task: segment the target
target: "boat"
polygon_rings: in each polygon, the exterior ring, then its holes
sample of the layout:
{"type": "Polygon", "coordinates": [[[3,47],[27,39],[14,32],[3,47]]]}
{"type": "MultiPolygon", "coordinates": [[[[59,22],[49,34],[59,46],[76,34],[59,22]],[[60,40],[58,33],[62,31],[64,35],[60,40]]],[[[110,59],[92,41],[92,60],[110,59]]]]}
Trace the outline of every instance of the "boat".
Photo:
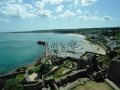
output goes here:
{"type": "Polygon", "coordinates": [[[45,42],[43,41],[37,41],[38,44],[45,45],[45,42]]]}

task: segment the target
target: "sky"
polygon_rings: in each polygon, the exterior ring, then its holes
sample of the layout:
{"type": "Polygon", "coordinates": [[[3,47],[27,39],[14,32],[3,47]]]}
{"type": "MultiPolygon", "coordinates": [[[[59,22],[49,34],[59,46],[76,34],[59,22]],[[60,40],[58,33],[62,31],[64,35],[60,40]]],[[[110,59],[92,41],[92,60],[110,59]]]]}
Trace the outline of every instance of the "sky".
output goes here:
{"type": "Polygon", "coordinates": [[[58,29],[85,28],[107,27],[116,27],[120,26],[120,0],[0,0],[0,32],[22,31],[44,30],[54,29],[58,29]]]}

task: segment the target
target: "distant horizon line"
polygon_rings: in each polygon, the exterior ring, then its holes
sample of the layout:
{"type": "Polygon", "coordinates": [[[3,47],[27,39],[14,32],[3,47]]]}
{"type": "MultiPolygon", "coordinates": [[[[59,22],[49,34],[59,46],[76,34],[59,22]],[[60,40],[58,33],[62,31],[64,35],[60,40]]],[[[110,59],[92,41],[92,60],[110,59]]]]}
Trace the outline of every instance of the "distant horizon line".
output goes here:
{"type": "Polygon", "coordinates": [[[107,28],[120,28],[120,26],[111,26],[109,27],[92,27],[80,28],[67,28],[69,29],[65,28],[61,28],[51,29],[47,29],[35,30],[21,31],[23,30],[19,31],[14,31],[4,32],[0,32],[1,33],[18,33],[22,32],[20,33],[24,32],[22,33],[26,32],[30,32],[43,31],[48,31],[61,30],[71,30],[84,29],[94,29],[107,28]]]}

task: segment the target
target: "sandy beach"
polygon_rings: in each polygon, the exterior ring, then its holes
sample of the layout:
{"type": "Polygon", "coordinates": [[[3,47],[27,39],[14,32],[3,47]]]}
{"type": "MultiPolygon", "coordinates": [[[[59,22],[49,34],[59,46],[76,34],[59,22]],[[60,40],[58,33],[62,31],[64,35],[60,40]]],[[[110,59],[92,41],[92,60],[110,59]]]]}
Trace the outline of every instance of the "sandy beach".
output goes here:
{"type": "Polygon", "coordinates": [[[74,34],[67,34],[68,37],[73,37],[77,39],[75,40],[70,41],[65,45],[64,43],[64,50],[61,49],[63,48],[59,43],[58,41],[57,46],[57,53],[53,52],[54,50],[54,48],[50,48],[51,46],[49,43],[49,47],[50,45],[49,50],[50,50],[48,54],[49,56],[49,54],[52,55],[57,55],[61,57],[70,57],[68,56],[78,58],[84,54],[86,52],[92,52],[105,55],[106,52],[104,48],[98,44],[93,43],[87,40],[86,41],[86,36],[80,35],[76,34],[78,35],[74,34]]]}

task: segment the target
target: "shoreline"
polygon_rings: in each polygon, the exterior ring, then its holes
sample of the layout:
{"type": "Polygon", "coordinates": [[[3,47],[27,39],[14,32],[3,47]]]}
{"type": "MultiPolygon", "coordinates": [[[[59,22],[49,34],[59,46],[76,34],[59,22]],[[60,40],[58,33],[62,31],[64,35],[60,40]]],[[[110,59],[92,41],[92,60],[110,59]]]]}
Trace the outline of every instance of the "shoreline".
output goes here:
{"type": "Polygon", "coordinates": [[[8,71],[1,73],[0,72],[0,76],[7,75],[5,74],[10,74],[16,72],[17,69],[20,69],[24,67],[28,67],[32,65],[33,66],[35,62],[30,62],[32,63],[27,63],[17,67],[8,71]]]}
{"type": "Polygon", "coordinates": [[[28,62],[30,63],[23,64],[15,68],[3,73],[0,73],[0,76],[7,75],[5,74],[10,74],[16,72],[17,69],[21,69],[25,67],[28,68],[26,67],[30,67],[34,66],[38,59],[44,56],[45,55],[41,56],[40,55],[37,57],[36,58],[33,62],[28,62]]]}
{"type": "MultiPolygon", "coordinates": [[[[19,66],[13,69],[11,69],[11,70],[4,73],[0,73],[0,77],[2,75],[9,74],[14,72],[18,69],[25,67],[32,67],[34,65],[38,58],[42,58],[40,57],[44,58],[44,54],[43,56],[40,56],[36,57],[34,61],[32,62],[27,63],[19,66]]],[[[77,35],[77,37],[80,37],[85,38],[85,40],[89,42],[93,45],[96,45],[102,47],[104,49],[100,44],[96,43],[92,42],[94,41],[88,40],[86,38],[88,37],[86,35],[78,34],[65,34],[69,36],[73,36],[77,35]]],[[[103,52],[99,53],[97,54],[103,54],[103,52]]],[[[97,53],[94,51],[93,51],[93,52],[97,53]]],[[[83,54],[84,54],[84,53],[83,52],[83,54]]]]}
{"type": "Polygon", "coordinates": [[[89,41],[90,43],[98,46],[104,49],[105,53],[107,49],[106,46],[99,42],[95,42],[92,40],[88,38],[88,36],[84,35],[85,36],[86,36],[85,40],[89,41]]]}
{"type": "Polygon", "coordinates": [[[106,51],[106,50],[102,45],[101,43],[96,43],[92,41],[87,40],[91,43],[91,44],[96,45],[99,47],[100,47],[105,51],[101,51],[100,54],[101,54],[105,55],[106,51]],[[103,54],[103,53],[104,53],[105,54],[103,54]]]}

